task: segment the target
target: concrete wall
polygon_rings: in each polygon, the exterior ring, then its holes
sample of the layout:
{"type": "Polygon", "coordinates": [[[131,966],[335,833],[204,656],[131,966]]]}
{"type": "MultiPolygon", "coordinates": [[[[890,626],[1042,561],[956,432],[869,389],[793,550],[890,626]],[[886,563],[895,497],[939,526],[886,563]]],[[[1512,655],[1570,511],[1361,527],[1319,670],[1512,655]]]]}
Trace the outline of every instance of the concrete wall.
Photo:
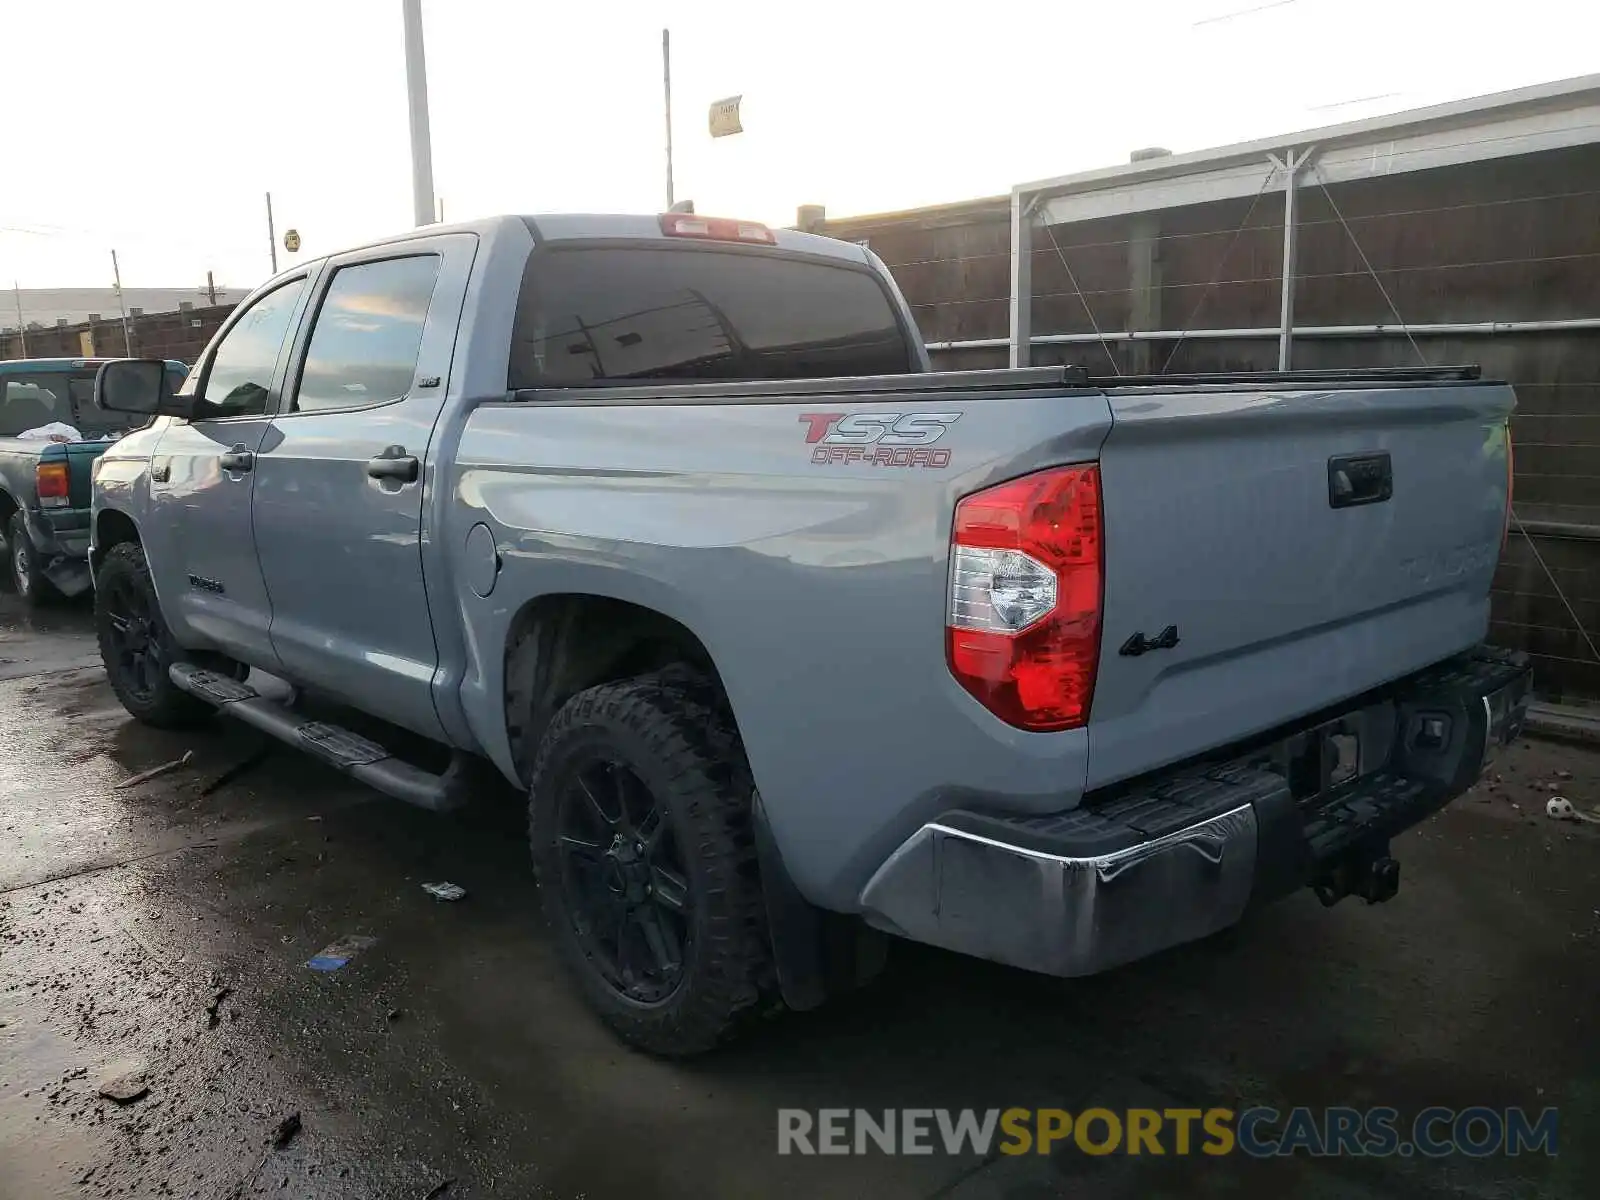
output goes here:
{"type": "MultiPolygon", "coordinates": [[[[144,314],[129,319],[133,356],[175,359],[192,364],[234,307],[230,304],[171,312],[144,314]]],[[[123,357],[129,354],[120,317],[105,320],[26,331],[26,357],[78,357],[82,356],[123,357]],[[88,333],[93,349],[86,349],[81,337],[88,333]]],[[[23,338],[14,332],[0,336],[0,359],[23,358],[23,338]]]]}
{"type": "MultiPolygon", "coordinates": [[[[1385,289],[1405,320],[1411,323],[1600,318],[1600,145],[1334,186],[1327,195],[1314,183],[1302,190],[1295,320],[1306,325],[1393,323],[1385,289]],[[1383,284],[1374,283],[1344,221],[1383,284]]],[[[1278,324],[1282,235],[1282,193],[1270,192],[1256,201],[1229,201],[1039,230],[1034,241],[1034,333],[1104,330],[1264,327],[1278,324]]],[[[1592,637],[1600,630],[1600,411],[1600,331],[1418,338],[1418,346],[1430,363],[1474,363],[1517,386],[1515,511],[1541,532],[1534,543],[1592,637]],[[1547,531],[1554,523],[1579,527],[1558,538],[1547,531]]],[[[867,242],[891,266],[930,341],[1002,338],[1007,334],[1009,206],[998,199],[941,210],[827,223],[826,233],[867,242]]],[[[1600,666],[1526,541],[1515,535],[1496,576],[1492,636],[1534,653],[1541,692],[1560,699],[1600,698],[1600,666]]],[[[1274,368],[1277,342],[1263,339],[1135,345],[1034,347],[1035,362],[1081,362],[1094,371],[1185,371],[1274,368]]],[[[1416,365],[1418,354],[1402,336],[1296,342],[1295,367],[1416,365]]],[[[1000,349],[935,354],[948,367],[1004,366],[1000,349]]]]}

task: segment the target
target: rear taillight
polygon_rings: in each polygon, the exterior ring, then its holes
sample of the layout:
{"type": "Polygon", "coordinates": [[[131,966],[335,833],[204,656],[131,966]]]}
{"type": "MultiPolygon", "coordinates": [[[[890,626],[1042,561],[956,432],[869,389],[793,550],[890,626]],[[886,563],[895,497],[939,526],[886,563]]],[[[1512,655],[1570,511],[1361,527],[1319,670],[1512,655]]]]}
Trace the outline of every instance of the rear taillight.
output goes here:
{"type": "Polygon", "coordinates": [[[776,237],[771,229],[760,223],[722,218],[703,217],[692,214],[668,213],[660,216],[660,224],[663,234],[667,236],[755,244],[776,245],[776,237]]]}
{"type": "Polygon", "coordinates": [[[1503,554],[1508,544],[1512,517],[1514,474],[1514,449],[1509,419],[1505,425],[1506,467],[1505,510],[1503,521],[1501,552],[1503,554]]]}
{"type": "Polygon", "coordinates": [[[1096,678],[1101,624],[1103,545],[1099,467],[1090,465],[1048,470],[1005,483],[963,499],[957,504],[952,539],[947,642],[948,665],[958,682],[994,714],[1013,726],[1037,732],[1070,729],[1087,723],[1096,678]]]}
{"type": "Polygon", "coordinates": [[[66,462],[53,461],[39,463],[36,469],[36,493],[42,507],[70,507],[69,488],[69,468],[66,462]]]}

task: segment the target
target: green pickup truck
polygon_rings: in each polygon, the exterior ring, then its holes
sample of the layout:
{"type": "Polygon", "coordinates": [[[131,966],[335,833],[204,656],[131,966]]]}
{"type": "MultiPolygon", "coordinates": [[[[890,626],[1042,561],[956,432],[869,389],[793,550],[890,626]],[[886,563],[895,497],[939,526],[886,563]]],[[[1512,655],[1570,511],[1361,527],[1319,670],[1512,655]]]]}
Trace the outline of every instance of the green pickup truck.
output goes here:
{"type": "MultiPolygon", "coordinates": [[[[0,583],[28,604],[86,592],[92,584],[88,561],[92,465],[112,442],[147,419],[99,409],[93,396],[95,376],[104,359],[0,360],[0,538],[4,539],[5,569],[0,572],[0,583]],[[53,426],[71,427],[78,440],[53,440],[47,430],[53,426]]],[[[185,364],[168,362],[175,388],[188,373],[185,364]]]]}

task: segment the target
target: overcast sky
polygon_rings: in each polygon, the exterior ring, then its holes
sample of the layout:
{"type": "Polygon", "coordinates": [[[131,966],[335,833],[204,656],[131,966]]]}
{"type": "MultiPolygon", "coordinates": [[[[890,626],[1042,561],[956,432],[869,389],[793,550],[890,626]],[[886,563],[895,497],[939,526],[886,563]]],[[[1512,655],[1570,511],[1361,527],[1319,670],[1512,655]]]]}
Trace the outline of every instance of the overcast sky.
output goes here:
{"type": "MultiPolygon", "coordinates": [[[[869,0],[530,3],[520,0],[423,0],[436,184],[449,220],[498,212],[657,211],[665,207],[660,29],[672,26],[677,190],[705,212],[790,224],[801,202],[849,215],[1005,193],[1014,183],[1122,162],[1132,149],[1153,144],[1184,151],[1600,71],[1600,7],[1591,0],[1128,0],[919,4],[869,0]],[[746,133],[712,142],[705,129],[710,100],[742,92],[746,133]]],[[[209,267],[222,285],[252,287],[270,272],[263,193],[272,190],[278,229],[298,228],[305,254],[320,254],[408,227],[411,207],[401,0],[75,0],[70,5],[0,0],[6,130],[0,160],[0,287],[107,286],[115,246],[126,286],[200,286],[209,267]]]]}

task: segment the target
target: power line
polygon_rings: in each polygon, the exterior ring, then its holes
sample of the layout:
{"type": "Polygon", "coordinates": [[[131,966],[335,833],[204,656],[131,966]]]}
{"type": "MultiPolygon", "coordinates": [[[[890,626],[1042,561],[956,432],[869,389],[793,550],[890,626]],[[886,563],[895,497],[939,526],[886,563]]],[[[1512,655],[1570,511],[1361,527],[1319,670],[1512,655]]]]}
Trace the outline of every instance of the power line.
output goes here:
{"type": "MultiPolygon", "coordinates": [[[[1421,350],[1377,272],[1372,266],[1362,246],[1335,201],[1318,166],[1313,162],[1312,172],[1319,186],[1376,285],[1423,366],[1429,366],[1428,360],[1421,350]]],[[[1285,279],[1284,287],[1293,287],[1293,281],[1285,279]]]]}
{"type": "MultiPolygon", "coordinates": [[[[1203,291],[1181,328],[1185,334],[1198,315],[1202,307],[1216,285],[1222,270],[1248,224],[1272,176],[1269,172],[1263,176],[1262,182],[1219,260],[1212,280],[1203,291]]],[[[1166,373],[1185,338],[1180,336],[1173,344],[1161,369],[1162,374],[1166,373]]],[[[1292,286],[1292,282],[1286,282],[1284,286],[1292,286]]]]}
{"type": "Polygon", "coordinates": [[[1121,376],[1120,366],[1112,352],[1109,343],[1104,336],[1083,291],[1079,286],[1076,277],[1061,248],[1056,242],[1052,228],[1047,224],[1045,229],[1074,288],[1097,337],[1111,365],[1114,375],[1121,376]]]}
{"type": "Polygon", "coordinates": [[[1286,7],[1299,2],[1299,0],[1271,0],[1271,2],[1202,19],[1191,23],[1192,28],[1228,21],[1237,18],[1279,8],[1286,7]]]}

